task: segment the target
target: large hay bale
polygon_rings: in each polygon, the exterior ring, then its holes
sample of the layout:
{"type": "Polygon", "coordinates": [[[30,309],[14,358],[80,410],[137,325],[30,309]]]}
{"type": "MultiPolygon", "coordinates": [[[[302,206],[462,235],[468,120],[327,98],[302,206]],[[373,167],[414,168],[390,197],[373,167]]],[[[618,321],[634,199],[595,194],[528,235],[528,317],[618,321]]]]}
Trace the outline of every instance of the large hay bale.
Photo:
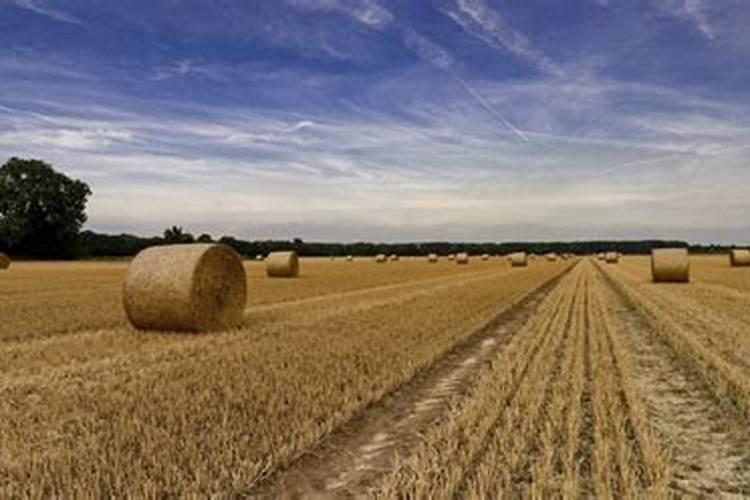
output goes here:
{"type": "Polygon", "coordinates": [[[730,262],[731,266],[736,267],[743,267],[750,266],[750,250],[746,249],[735,249],[730,252],[730,262]]]}
{"type": "Polygon", "coordinates": [[[428,262],[431,263],[437,263],[439,259],[437,254],[432,253],[428,255],[428,262]]]}
{"type": "Polygon", "coordinates": [[[374,259],[376,263],[387,263],[387,258],[385,254],[378,254],[374,259]]]}
{"type": "Polygon", "coordinates": [[[266,276],[273,278],[296,278],[299,274],[299,260],[296,251],[283,251],[281,252],[271,252],[266,259],[266,276]]]}
{"type": "Polygon", "coordinates": [[[605,257],[605,262],[609,264],[617,264],[619,261],[620,256],[619,253],[615,252],[608,252],[605,257]]]}
{"type": "Polygon", "coordinates": [[[456,263],[460,265],[464,265],[469,263],[469,257],[468,253],[464,252],[460,253],[458,253],[455,258],[456,263]]]}
{"type": "Polygon", "coordinates": [[[510,255],[510,259],[512,267],[526,267],[528,264],[528,255],[524,252],[517,252],[510,255]]]}
{"type": "Polygon", "coordinates": [[[690,265],[688,251],[684,248],[675,248],[671,249],[656,249],[652,250],[651,262],[652,266],[652,276],[655,283],[669,282],[678,283],[686,283],[690,281],[690,265]]]}
{"type": "Polygon", "coordinates": [[[449,254],[448,256],[448,260],[450,261],[454,261],[456,257],[455,254],[449,254]]]}
{"type": "Polygon", "coordinates": [[[4,253],[0,253],[0,270],[6,270],[10,267],[11,261],[9,257],[5,254],[4,253]]]}
{"type": "Polygon", "coordinates": [[[218,244],[185,244],[153,247],[144,250],[135,257],[129,266],[124,285],[124,309],[129,320],[136,328],[149,330],[201,332],[235,327],[242,322],[247,293],[246,276],[240,257],[231,247],[218,244]]]}
{"type": "Polygon", "coordinates": [[[350,255],[346,257],[346,261],[349,262],[353,262],[354,258],[354,257],[350,255]]]}
{"type": "Polygon", "coordinates": [[[482,255],[481,258],[483,261],[488,261],[490,259],[490,255],[485,253],[485,254],[482,255]]]}
{"type": "Polygon", "coordinates": [[[400,257],[396,254],[391,254],[389,258],[392,262],[399,261],[400,259],[400,257]]]}
{"type": "Polygon", "coordinates": [[[557,254],[555,253],[549,253],[544,257],[550,262],[556,262],[558,258],[557,254]]]}

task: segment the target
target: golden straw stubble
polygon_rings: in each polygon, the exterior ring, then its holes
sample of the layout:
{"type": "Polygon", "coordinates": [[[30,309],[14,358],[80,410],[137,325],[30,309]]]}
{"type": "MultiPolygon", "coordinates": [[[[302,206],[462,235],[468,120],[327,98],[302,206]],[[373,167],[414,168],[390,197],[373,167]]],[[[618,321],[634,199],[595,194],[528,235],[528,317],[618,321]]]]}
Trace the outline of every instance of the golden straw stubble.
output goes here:
{"type": "Polygon", "coordinates": [[[124,307],[129,320],[137,329],[152,330],[198,332],[220,330],[235,327],[242,323],[247,295],[247,284],[245,270],[237,253],[228,246],[216,244],[186,244],[151,247],[140,252],[130,264],[124,286],[124,307]]]}

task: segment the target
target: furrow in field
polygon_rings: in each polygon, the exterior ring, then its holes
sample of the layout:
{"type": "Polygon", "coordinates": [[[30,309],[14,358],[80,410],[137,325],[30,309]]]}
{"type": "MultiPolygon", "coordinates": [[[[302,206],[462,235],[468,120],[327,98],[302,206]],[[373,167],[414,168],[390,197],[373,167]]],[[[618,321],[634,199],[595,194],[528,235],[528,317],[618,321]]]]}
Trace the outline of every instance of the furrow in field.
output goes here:
{"type": "Polygon", "coordinates": [[[457,398],[451,410],[425,433],[422,444],[395,462],[394,470],[380,479],[371,494],[385,498],[396,496],[424,498],[451,498],[455,495],[468,498],[492,496],[497,493],[494,482],[487,483],[485,479],[496,472],[499,460],[505,459],[497,445],[503,438],[524,435],[518,427],[508,433],[508,425],[519,424],[518,399],[528,399],[530,390],[546,370],[545,364],[554,358],[554,352],[561,342],[560,327],[569,318],[572,299],[571,284],[576,282],[579,273],[577,267],[550,294],[541,305],[536,315],[530,318],[516,333],[505,348],[474,377],[474,383],[462,398],[457,398]],[[484,490],[489,486],[493,487],[492,493],[484,490]]]}
{"type": "MultiPolygon", "coordinates": [[[[696,319],[695,313],[690,311],[690,301],[683,304],[668,297],[681,293],[677,289],[694,285],[658,285],[631,281],[615,269],[605,268],[604,272],[610,283],[634,305],[639,313],[644,316],[653,327],[653,331],[677,354],[683,363],[694,368],[696,373],[700,374],[719,400],[725,402],[746,419],[750,419],[750,377],[746,360],[738,358],[734,352],[723,345],[723,341],[730,341],[731,337],[727,337],[727,332],[712,323],[696,319]]],[[[710,315],[711,310],[699,305],[698,310],[710,315]]],[[[747,339],[747,330],[740,329],[738,335],[747,339]]],[[[747,341],[742,339],[741,344],[746,347],[747,341]]]]}
{"type": "Polygon", "coordinates": [[[461,396],[483,365],[496,356],[511,341],[516,330],[537,313],[541,303],[558,282],[554,280],[529,295],[515,306],[503,313],[475,335],[433,364],[428,370],[406,384],[380,404],[371,407],[323,441],[318,447],[306,453],[292,466],[269,477],[250,494],[276,498],[280,497],[293,498],[321,495],[358,496],[365,494],[379,476],[389,469],[396,455],[418,446],[424,433],[449,410],[451,401],[461,396]]]}
{"type": "MultiPolygon", "coordinates": [[[[750,494],[750,438],[745,431],[746,422],[739,413],[724,408],[715,393],[715,385],[710,383],[701,362],[687,357],[695,355],[692,351],[676,349],[677,342],[686,342],[673,331],[664,329],[673,326],[654,319],[637,300],[645,300],[618,286],[611,277],[603,279],[599,294],[605,305],[610,334],[617,349],[627,353],[626,360],[629,384],[641,397],[644,415],[639,419],[649,421],[655,432],[655,437],[640,439],[642,447],[653,457],[659,457],[658,450],[648,450],[649,445],[662,440],[670,453],[662,459],[668,462],[669,474],[663,474],[668,479],[670,494],[680,497],[709,497],[750,494]]],[[[679,335],[690,335],[681,330],[679,335]]]]}
{"type": "Polygon", "coordinates": [[[610,298],[605,295],[606,289],[600,277],[595,273],[592,263],[586,263],[591,274],[588,292],[588,321],[592,343],[592,357],[595,361],[594,367],[595,435],[593,488],[598,496],[613,495],[617,497],[637,497],[663,498],[667,496],[666,484],[668,473],[664,447],[655,439],[644,410],[638,389],[631,384],[635,369],[627,351],[613,334],[612,320],[609,311],[610,298]]]}

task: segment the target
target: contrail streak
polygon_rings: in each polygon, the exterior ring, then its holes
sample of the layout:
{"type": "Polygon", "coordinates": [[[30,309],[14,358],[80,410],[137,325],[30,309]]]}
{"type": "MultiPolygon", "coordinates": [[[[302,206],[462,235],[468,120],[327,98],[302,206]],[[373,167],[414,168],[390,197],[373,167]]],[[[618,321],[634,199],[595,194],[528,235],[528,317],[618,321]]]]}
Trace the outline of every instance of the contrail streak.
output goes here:
{"type": "MultiPolygon", "coordinates": [[[[591,175],[594,177],[600,177],[610,175],[633,167],[661,163],[667,161],[684,158],[692,153],[686,151],[685,153],[669,155],[651,159],[629,162],[618,165],[597,173],[591,175]]],[[[709,153],[706,153],[705,156],[720,156],[739,151],[750,149],[750,146],[746,145],[747,146],[739,146],[723,148],[709,153]]]]}
{"type": "Polygon", "coordinates": [[[444,67],[443,69],[450,74],[455,81],[472,97],[474,98],[479,105],[493,117],[523,141],[526,143],[530,143],[530,141],[526,134],[494,110],[494,109],[484,98],[462,79],[459,77],[451,67],[444,67]]]}

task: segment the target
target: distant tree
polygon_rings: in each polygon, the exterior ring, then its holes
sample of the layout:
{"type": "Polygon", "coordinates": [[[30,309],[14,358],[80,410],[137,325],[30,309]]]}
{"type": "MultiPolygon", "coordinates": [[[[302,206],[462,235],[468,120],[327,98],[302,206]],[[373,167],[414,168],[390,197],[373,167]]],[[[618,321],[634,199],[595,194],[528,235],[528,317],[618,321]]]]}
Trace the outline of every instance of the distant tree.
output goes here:
{"type": "Polygon", "coordinates": [[[185,232],[182,227],[178,226],[173,226],[164,230],[163,237],[164,243],[169,244],[178,244],[193,243],[195,239],[192,234],[185,232]]]}
{"type": "Polygon", "coordinates": [[[33,257],[44,258],[76,257],[79,252],[78,241],[80,229],[87,219],[85,212],[86,203],[91,191],[87,184],[79,180],[74,180],[55,170],[46,162],[34,159],[21,159],[13,157],[0,168],[0,245],[7,247],[10,252],[33,257]]]}
{"type": "Polygon", "coordinates": [[[212,243],[213,241],[212,236],[208,234],[201,234],[197,239],[196,241],[202,243],[212,243]]]}

